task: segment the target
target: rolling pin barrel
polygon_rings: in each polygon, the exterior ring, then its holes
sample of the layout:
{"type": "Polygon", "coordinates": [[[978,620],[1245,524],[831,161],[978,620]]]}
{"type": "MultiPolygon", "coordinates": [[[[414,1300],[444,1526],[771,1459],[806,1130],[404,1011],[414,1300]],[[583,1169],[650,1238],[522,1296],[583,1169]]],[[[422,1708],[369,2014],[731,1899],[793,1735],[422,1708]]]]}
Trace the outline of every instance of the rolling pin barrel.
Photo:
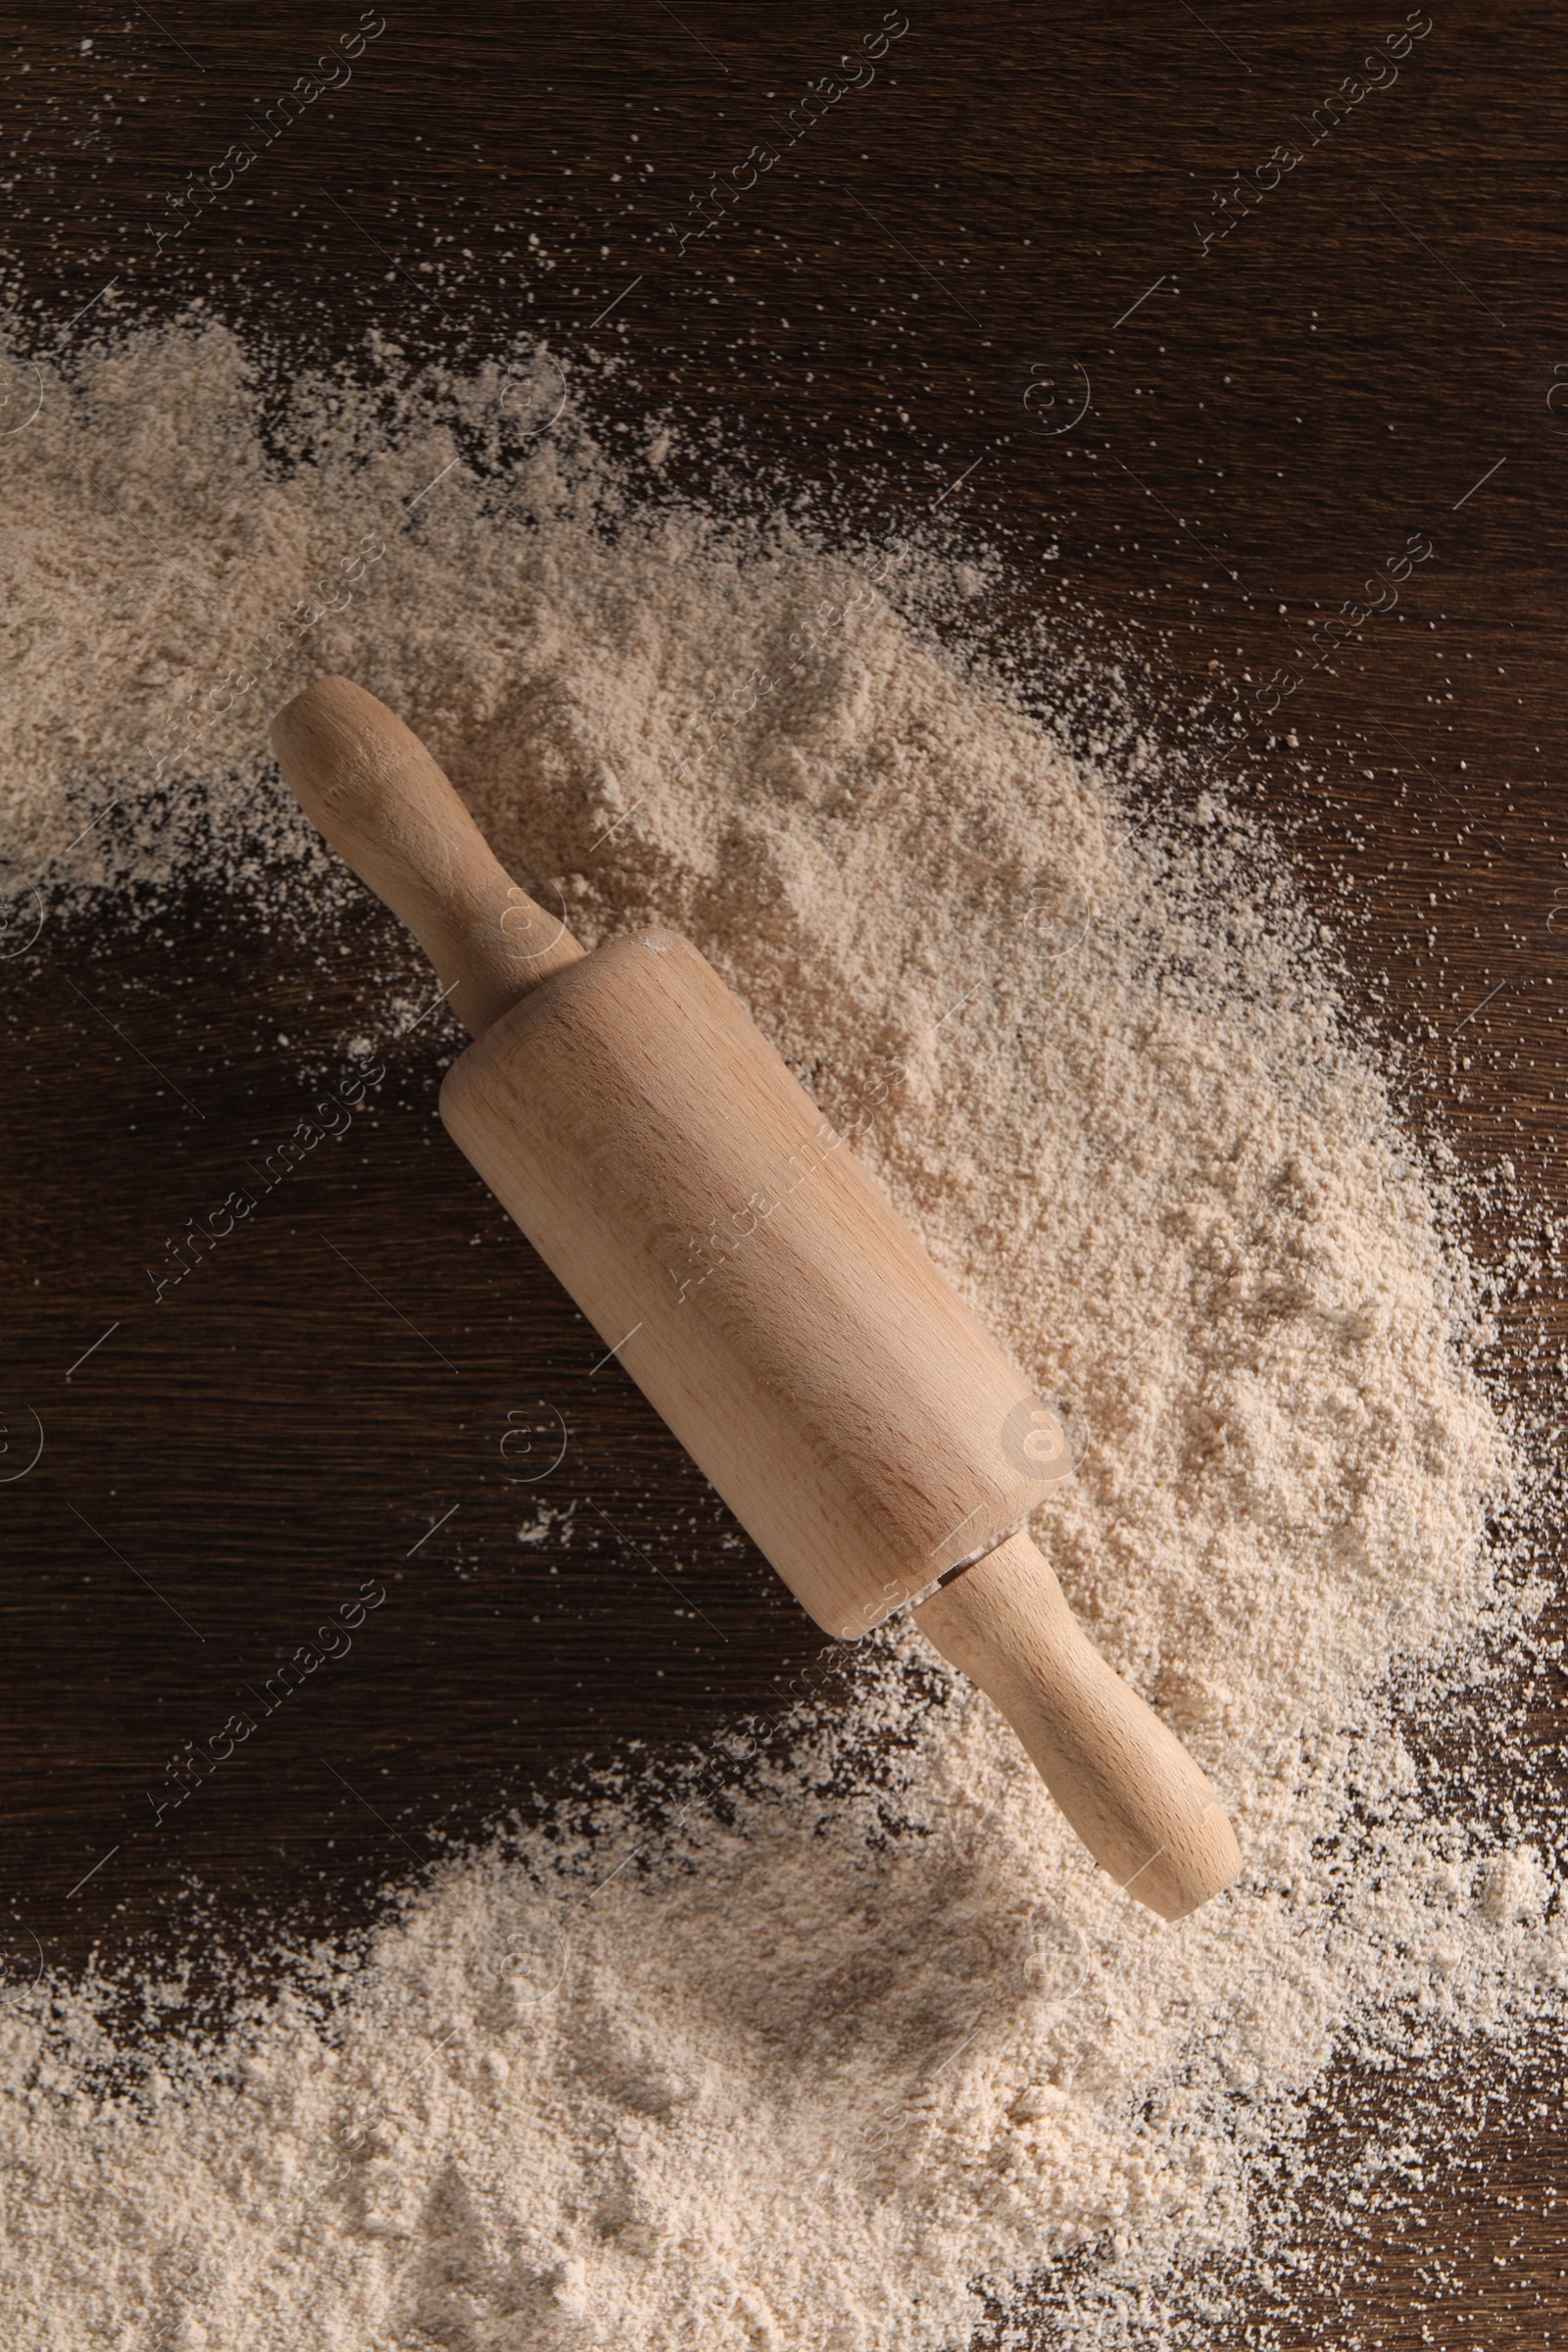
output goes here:
{"type": "Polygon", "coordinates": [[[906,1603],[934,1643],[999,1704],[1088,1847],[1128,1891],[1172,1919],[1227,1885],[1240,1865],[1234,1837],[1211,1788],[1171,1733],[1092,1648],[1021,1523],[1071,1468],[1062,1433],[1021,1373],[952,1291],[880,1190],[694,946],[669,931],[643,930],[585,953],[505,875],[431,756],[390,711],[345,680],[323,679],[278,713],[272,736],[287,783],[327,838],[419,937],[475,1042],[446,1075],[440,1107],[453,1137],[811,1614],[831,1635],[854,1639],[906,1603]]]}
{"type": "Polygon", "coordinates": [[[514,1005],[454,1063],[441,1090],[441,1112],[454,1138],[815,1620],[837,1638],[855,1639],[1006,1536],[1072,1467],[1058,1423],[1044,1456],[1031,1385],[947,1285],[893,1207],[700,953],[677,934],[654,929],[612,940],[514,1005]]]}

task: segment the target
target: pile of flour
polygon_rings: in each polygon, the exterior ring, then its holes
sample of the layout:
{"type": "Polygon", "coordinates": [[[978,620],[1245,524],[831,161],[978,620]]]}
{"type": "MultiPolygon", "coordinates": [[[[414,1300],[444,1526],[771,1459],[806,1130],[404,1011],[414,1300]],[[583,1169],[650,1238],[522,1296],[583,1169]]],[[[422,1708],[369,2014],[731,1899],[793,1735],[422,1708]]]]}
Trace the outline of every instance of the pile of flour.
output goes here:
{"type": "Polygon", "coordinates": [[[322,669],[352,674],[426,737],[517,876],[559,884],[585,944],[655,916],[692,935],[892,1192],[951,1277],[1073,1420],[1082,1461],[1033,1527],[1097,1642],[1187,1739],[1228,1805],[1247,1860],[1241,1883],[1184,1925],[1165,1927],[1097,1875],[996,1715],[903,1627],[866,1644],[848,1707],[801,1702],[785,1731],[752,1725],[675,1777],[653,1834],[612,1778],[545,1832],[513,1835],[396,1890],[368,1945],[287,1957],[272,1993],[127,2078],[97,1979],[12,1990],[0,2005],[1,2295],[26,2352],[928,2352],[1029,2338],[1024,2282],[1050,2285],[1054,2343],[1176,2341],[1183,2273],[1250,2243],[1257,2164],[1279,2156],[1338,2043],[1522,2034],[1563,2003],[1568,1936],[1547,1865],[1416,1781],[1394,1690],[1438,1691],[1532,1603],[1481,1536],[1518,1471],[1465,1353],[1480,1332],[1476,1296],[1265,842],[1217,796],[1164,815],[1167,754],[1136,734],[1074,757],[959,642],[956,616],[989,572],[932,550],[835,548],[781,511],[723,520],[663,491],[669,433],[611,465],[576,413],[540,397],[544,359],[471,379],[304,384],[267,416],[232,336],[195,321],[42,369],[37,416],[0,445],[9,529],[0,758],[13,932],[96,890],[123,913],[195,871],[292,918],[327,871],[264,755],[270,710],[322,669]]]}

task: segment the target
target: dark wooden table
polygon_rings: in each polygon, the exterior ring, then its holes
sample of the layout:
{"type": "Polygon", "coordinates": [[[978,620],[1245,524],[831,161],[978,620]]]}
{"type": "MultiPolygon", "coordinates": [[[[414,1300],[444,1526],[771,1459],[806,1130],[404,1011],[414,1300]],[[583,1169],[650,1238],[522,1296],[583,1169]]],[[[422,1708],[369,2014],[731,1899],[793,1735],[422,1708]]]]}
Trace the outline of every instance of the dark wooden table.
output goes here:
{"type": "MultiPolygon", "coordinates": [[[[1403,1046],[1409,1115],[1478,1167],[1511,1154],[1519,1203],[1476,1245],[1496,1251],[1555,1200],[1566,1126],[1555,1019],[1568,988],[1560,745],[1568,310],[1562,268],[1563,11],[1325,7],[916,5],[880,61],[695,240],[696,205],[838,62],[897,12],[645,0],[388,11],[353,66],[175,245],[155,243],[170,201],[368,12],[166,6],[0,11],[12,264],[24,333],[52,334],[96,296],[121,318],[168,315],[194,294],[293,347],[350,357],[372,327],[422,353],[477,362],[527,326],[566,357],[614,348],[631,362],[629,407],[663,402],[830,487],[845,522],[896,523],[936,499],[1010,548],[1020,601],[1060,619],[1063,642],[1118,650],[1202,744],[1237,733],[1227,763],[1290,835],[1372,1021],[1403,1046]],[[1392,612],[1363,590],[1419,544],[1392,612]]],[[[587,1331],[434,1125],[433,1089],[456,1041],[431,1021],[398,1053],[380,1101],[157,1313],[143,1268],[299,1116],[313,1061],[405,950],[368,906],[306,948],[279,949],[251,910],[195,890],[162,925],[55,920],[4,977],[6,1460],[42,1459],[0,1492],[6,1545],[0,1920],[8,1974],[272,1922],[363,1919],[382,1883],[630,1737],[672,1748],[772,1696],[818,1640],[624,1380],[597,1377],[587,1331]],[[182,1750],[368,1582],[386,1594],[338,1657],[186,1804],[163,1808],[182,1750]],[[521,1484],[514,1432],[559,1414],[570,1442],[546,1480],[521,1484]],[[567,1553],[519,1547],[515,1530],[540,1499],[574,1512],[567,1553]],[[665,1573],[701,1593],[704,1621],[682,1613],[665,1573]]],[[[1549,2188],[1564,2134],[1518,2084],[1412,2213],[1344,2206],[1331,2176],[1378,2134],[1424,2135],[1433,2085],[1345,2074],[1312,2237],[1340,2255],[1294,2341],[1533,2345],[1559,2339],[1562,2260],[1549,2188]]],[[[1497,1375],[1551,1412],[1563,1301],[1551,1279],[1504,1310],[1497,1375]]],[[[1555,1700],[1531,1701],[1550,1791],[1555,1700]]]]}

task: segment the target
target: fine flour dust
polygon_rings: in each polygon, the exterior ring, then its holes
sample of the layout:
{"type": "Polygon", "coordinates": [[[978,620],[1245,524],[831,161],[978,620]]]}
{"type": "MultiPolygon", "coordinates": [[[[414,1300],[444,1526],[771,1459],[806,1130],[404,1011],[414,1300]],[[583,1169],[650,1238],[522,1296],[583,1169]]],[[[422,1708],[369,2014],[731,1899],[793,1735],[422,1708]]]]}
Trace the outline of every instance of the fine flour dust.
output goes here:
{"type": "Polygon", "coordinates": [[[1391,1668],[1438,1688],[1501,1612],[1482,1523],[1517,1474],[1502,1426],[1466,1363],[1474,1292],[1265,844],[1217,798],[1161,819],[1161,753],[1075,756],[934,628],[985,567],[822,547],[778,514],[725,521],[661,490],[661,445],[611,465],[569,409],[547,433],[509,423],[495,378],[319,384],[265,421],[235,340],[197,325],[129,338],[52,372],[28,431],[2,443],[10,579],[0,717],[4,879],[14,903],[106,890],[123,915],[191,872],[288,911],[328,878],[262,748],[270,710],[322,669],[352,674],[424,734],[514,872],[559,882],[585,944],[655,916],[690,933],[872,1165],[956,1285],[1072,1417],[1082,1459],[1033,1527],[1097,1642],[1186,1739],[1228,1804],[1247,1861],[1239,1886],[1174,1930],[1126,1900],[1089,1864],[997,1715],[905,1631],[868,1643],[848,1709],[800,1709],[787,1741],[728,1742],[722,1800],[701,1792],[649,1846],[612,1781],[548,1835],[514,1836],[390,1896],[368,1949],[299,1956],[210,2043],[185,2045],[120,2091],[99,1980],[13,1990],[0,2011],[7,2339],[29,2352],[961,2352],[1012,2290],[1054,2267],[1053,2343],[1175,2342],[1183,2271],[1249,2244],[1257,2161],[1282,2148],[1339,2041],[1511,2027],[1560,2002],[1568,1946],[1542,1863],[1424,1800],[1389,1696],[1391,1668]]]}

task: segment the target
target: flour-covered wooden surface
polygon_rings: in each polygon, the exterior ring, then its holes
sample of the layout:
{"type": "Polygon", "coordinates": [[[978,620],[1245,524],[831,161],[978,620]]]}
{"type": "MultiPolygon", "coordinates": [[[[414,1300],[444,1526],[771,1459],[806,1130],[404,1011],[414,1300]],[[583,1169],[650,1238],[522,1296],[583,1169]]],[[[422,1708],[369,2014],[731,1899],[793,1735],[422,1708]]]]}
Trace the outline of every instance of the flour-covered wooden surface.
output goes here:
{"type": "MultiPolygon", "coordinates": [[[[897,531],[931,510],[1008,546],[1011,597],[1124,670],[1286,833],[1367,1022],[1401,1042],[1409,1118],[1478,1171],[1506,1154],[1518,1177],[1511,1228],[1478,1233],[1481,1254],[1527,1243],[1559,1193],[1565,1117],[1557,1008],[1568,987],[1559,715],[1568,699],[1559,611],[1568,368],[1548,158],[1561,151],[1560,12],[1067,10],[948,5],[847,17],[823,5],[571,9],[311,15],[309,11],[1,12],[18,350],[26,336],[172,315],[189,303],[347,363],[369,337],[476,368],[530,330],[564,368],[623,354],[627,446],[668,406],[680,477],[703,487],[705,429],[832,484],[843,525],[897,531]]],[[[390,927],[369,907],[331,906],[311,942],[200,886],[151,924],[30,910],[19,866],[5,962],[4,1614],[2,1947],[8,1977],[200,1928],[232,1948],[256,1917],[330,1924],[369,1913],[381,1884],[623,1740],[679,1744],[776,1700],[821,1642],[453,1150],[432,1112],[457,1038],[437,1010],[401,1037],[367,1014],[366,977],[407,985],[390,927]],[[202,1771],[241,1713],[262,1728],[202,1771]]],[[[1555,2341],[1560,2108],[1517,2085],[1417,2195],[1347,2208],[1335,2153],[1422,2144],[1429,2088],[1347,2070],[1326,2152],[1320,2309],[1278,2341],[1555,2341]]],[[[1496,1369],[1544,1411],[1560,1387],[1561,1280],[1546,1251],[1514,1267],[1497,1311],[1496,1369]]],[[[1553,1749],[1562,1685],[1549,1680],[1448,1723],[1417,1761],[1506,1817],[1489,1724],[1520,1716],[1553,1749]]],[[[13,366],[0,428],[26,435],[30,376],[13,366]]]]}

